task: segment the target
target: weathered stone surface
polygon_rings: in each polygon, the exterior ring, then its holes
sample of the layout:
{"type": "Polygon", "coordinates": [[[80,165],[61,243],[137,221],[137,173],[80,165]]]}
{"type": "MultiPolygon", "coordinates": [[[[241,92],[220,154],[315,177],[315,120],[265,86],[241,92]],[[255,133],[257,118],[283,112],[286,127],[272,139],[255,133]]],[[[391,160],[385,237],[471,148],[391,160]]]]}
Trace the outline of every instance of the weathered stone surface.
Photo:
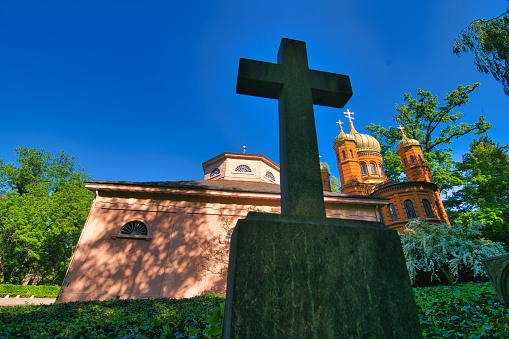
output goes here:
{"type": "Polygon", "coordinates": [[[283,214],[321,217],[325,217],[325,212],[317,143],[313,104],[336,107],[343,107],[352,95],[349,76],[318,71],[309,69],[305,42],[283,38],[279,50],[277,64],[246,59],[240,59],[236,93],[279,99],[280,157],[281,181],[281,206],[283,214]]]}
{"type": "Polygon", "coordinates": [[[247,218],[238,222],[232,237],[223,338],[353,338],[364,337],[369,331],[377,338],[422,338],[419,320],[399,238],[396,231],[388,229],[382,223],[347,220],[312,218],[296,218],[291,216],[250,213],[247,218]]]}
{"type": "Polygon", "coordinates": [[[502,255],[488,258],[482,260],[484,266],[493,285],[501,304],[509,307],[509,254],[502,255]]]}

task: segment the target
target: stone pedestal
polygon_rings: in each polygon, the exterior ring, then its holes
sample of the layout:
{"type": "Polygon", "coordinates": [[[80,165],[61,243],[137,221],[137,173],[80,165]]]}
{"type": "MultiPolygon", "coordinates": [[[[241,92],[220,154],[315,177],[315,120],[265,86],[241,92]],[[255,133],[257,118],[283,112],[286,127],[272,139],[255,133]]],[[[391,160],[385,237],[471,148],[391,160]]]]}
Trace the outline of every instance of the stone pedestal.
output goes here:
{"type": "Polygon", "coordinates": [[[377,338],[422,338],[421,328],[400,242],[397,232],[389,229],[380,223],[363,221],[319,218],[306,218],[250,212],[245,220],[239,220],[232,236],[223,334],[223,338],[255,339],[270,338],[364,338],[369,332],[377,338]]]}
{"type": "Polygon", "coordinates": [[[487,272],[490,280],[500,301],[500,303],[506,307],[509,307],[509,254],[502,255],[488,258],[482,260],[483,265],[487,272]]]}

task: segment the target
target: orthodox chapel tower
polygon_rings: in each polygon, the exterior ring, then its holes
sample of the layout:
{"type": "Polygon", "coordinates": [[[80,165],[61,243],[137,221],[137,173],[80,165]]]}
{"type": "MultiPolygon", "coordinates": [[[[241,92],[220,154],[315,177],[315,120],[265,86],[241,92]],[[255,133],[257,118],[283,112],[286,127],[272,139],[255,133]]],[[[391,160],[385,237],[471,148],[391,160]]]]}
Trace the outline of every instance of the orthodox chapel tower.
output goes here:
{"type": "Polygon", "coordinates": [[[440,190],[433,182],[429,169],[424,160],[420,144],[417,140],[406,137],[403,127],[399,127],[402,134],[402,139],[397,146],[397,153],[401,158],[408,181],[396,182],[387,179],[383,167],[383,159],[379,142],[374,137],[355,131],[352,114],[348,109],[345,114],[349,120],[350,131],[347,135],[344,131],[340,120],[340,134],[335,138],[333,147],[336,153],[341,183],[340,193],[349,194],[379,196],[389,200],[389,204],[379,209],[379,219],[389,227],[401,230],[409,220],[418,218],[425,219],[431,222],[450,222],[440,197],[440,190]]]}
{"type": "Polygon", "coordinates": [[[335,138],[333,147],[336,152],[341,183],[340,192],[347,194],[353,194],[366,195],[371,193],[377,184],[387,181],[385,173],[383,169],[383,159],[379,142],[375,138],[370,135],[360,133],[356,131],[352,121],[354,118],[352,117],[353,113],[348,110],[345,113],[349,120],[350,130],[349,134],[344,133],[341,121],[337,122],[340,124],[340,134],[335,138]]]}

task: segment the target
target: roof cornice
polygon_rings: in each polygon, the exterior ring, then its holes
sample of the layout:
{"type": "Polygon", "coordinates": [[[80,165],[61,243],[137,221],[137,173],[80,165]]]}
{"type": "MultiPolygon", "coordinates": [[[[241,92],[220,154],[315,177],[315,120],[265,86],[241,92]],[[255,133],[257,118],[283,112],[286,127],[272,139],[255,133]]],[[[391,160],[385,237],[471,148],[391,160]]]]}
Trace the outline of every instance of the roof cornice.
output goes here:
{"type": "MultiPolygon", "coordinates": [[[[169,187],[142,185],[134,183],[96,182],[86,182],[85,187],[100,196],[100,192],[130,192],[134,194],[151,194],[204,196],[230,198],[261,199],[280,200],[280,190],[249,189],[230,187],[169,187]]],[[[341,203],[371,205],[387,205],[389,200],[379,197],[342,194],[332,192],[328,192],[324,197],[324,203],[341,203]]]]}

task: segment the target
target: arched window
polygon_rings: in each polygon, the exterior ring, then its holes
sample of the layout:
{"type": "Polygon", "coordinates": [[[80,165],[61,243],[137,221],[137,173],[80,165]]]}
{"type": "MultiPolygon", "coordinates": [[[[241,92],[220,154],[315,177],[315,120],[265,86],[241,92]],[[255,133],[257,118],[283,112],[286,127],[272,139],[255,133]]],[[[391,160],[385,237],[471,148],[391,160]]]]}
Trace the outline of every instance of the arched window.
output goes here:
{"type": "Polygon", "coordinates": [[[145,235],[145,237],[148,233],[147,227],[143,222],[136,220],[135,221],[131,221],[125,224],[121,229],[120,234],[123,235],[128,235],[132,236],[137,235],[145,235]]]}
{"type": "Polygon", "coordinates": [[[250,167],[246,165],[240,165],[235,168],[235,172],[252,172],[250,167]]]}
{"type": "Polygon", "coordinates": [[[267,171],[265,175],[265,177],[273,181],[275,181],[275,178],[272,172],[268,171],[267,171]]]}
{"type": "Polygon", "coordinates": [[[415,160],[413,156],[414,155],[410,155],[410,160],[412,164],[415,164],[415,160]]]}
{"type": "Polygon", "coordinates": [[[210,177],[212,177],[220,174],[220,172],[219,168],[214,168],[216,169],[213,169],[210,175],[210,177]]]}
{"type": "Polygon", "coordinates": [[[382,164],[380,164],[378,165],[379,169],[379,172],[381,176],[385,176],[384,170],[382,164]]]}
{"type": "Polygon", "coordinates": [[[419,160],[422,165],[424,162],[421,156],[422,155],[418,155],[419,160]]]}
{"type": "Polygon", "coordinates": [[[405,200],[404,203],[405,208],[408,219],[414,219],[417,217],[415,211],[415,210],[411,201],[409,200],[405,200]]]}
{"type": "Polygon", "coordinates": [[[378,209],[379,217],[381,222],[384,223],[385,223],[382,211],[381,209],[378,209]]]}
{"type": "Polygon", "coordinates": [[[407,167],[407,163],[405,158],[403,158],[404,166],[407,167]]]}
{"type": "Polygon", "coordinates": [[[350,154],[350,158],[353,158],[353,154],[352,150],[349,150],[350,154]]]}
{"type": "Polygon", "coordinates": [[[395,207],[392,203],[388,205],[389,212],[390,216],[392,222],[394,222],[398,221],[397,213],[395,207]]]}
{"type": "Polygon", "coordinates": [[[434,216],[431,206],[428,200],[427,199],[423,199],[422,202],[428,219],[429,218],[433,218],[434,216]]]}
{"type": "Polygon", "coordinates": [[[377,174],[377,172],[376,167],[374,163],[370,163],[370,168],[371,174],[377,174]]]}
{"type": "Polygon", "coordinates": [[[346,155],[344,150],[342,151],[343,159],[346,159],[346,155]]]}
{"type": "Polygon", "coordinates": [[[367,175],[367,171],[366,167],[364,163],[360,163],[361,173],[363,175],[367,175]]]}

